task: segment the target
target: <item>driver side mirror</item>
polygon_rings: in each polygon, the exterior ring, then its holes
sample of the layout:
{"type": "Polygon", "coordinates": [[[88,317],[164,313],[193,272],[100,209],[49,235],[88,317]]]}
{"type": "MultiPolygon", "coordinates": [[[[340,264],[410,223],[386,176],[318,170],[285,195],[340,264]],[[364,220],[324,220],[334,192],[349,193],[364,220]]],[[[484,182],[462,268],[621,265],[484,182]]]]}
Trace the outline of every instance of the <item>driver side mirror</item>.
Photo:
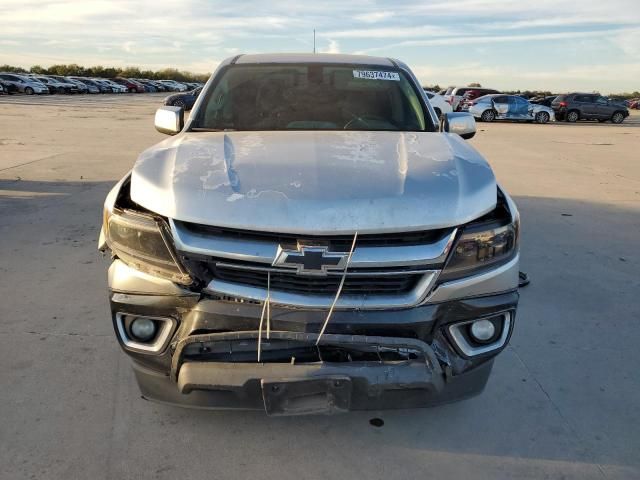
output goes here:
{"type": "Polygon", "coordinates": [[[442,116],[440,123],[440,132],[455,133],[465,139],[469,139],[475,136],[476,132],[476,125],[474,117],[470,114],[465,112],[455,112],[451,113],[447,113],[442,116]]]}
{"type": "Polygon", "coordinates": [[[169,106],[165,106],[157,109],[155,116],[155,128],[161,133],[170,135],[174,135],[180,132],[184,126],[184,111],[182,107],[169,106]]]}

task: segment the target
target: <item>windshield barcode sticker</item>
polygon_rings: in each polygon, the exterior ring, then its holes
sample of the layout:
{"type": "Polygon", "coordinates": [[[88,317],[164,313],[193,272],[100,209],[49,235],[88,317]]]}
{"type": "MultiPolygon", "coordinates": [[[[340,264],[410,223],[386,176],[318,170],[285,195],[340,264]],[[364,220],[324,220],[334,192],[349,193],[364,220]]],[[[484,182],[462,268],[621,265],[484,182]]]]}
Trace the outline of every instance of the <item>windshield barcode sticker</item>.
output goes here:
{"type": "Polygon", "coordinates": [[[383,71],[357,70],[353,70],[353,74],[354,78],[374,80],[400,81],[399,73],[395,72],[383,71]]]}

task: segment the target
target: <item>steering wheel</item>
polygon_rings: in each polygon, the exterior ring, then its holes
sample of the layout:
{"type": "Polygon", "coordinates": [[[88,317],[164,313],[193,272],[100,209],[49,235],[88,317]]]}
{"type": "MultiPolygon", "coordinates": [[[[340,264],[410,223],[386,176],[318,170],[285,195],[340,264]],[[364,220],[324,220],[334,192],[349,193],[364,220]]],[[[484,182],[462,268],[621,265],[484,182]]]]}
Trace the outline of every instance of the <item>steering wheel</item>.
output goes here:
{"type": "Polygon", "coordinates": [[[365,126],[370,128],[372,126],[366,120],[373,121],[382,121],[388,123],[385,119],[379,116],[366,114],[362,116],[353,115],[353,118],[346,123],[343,128],[345,130],[350,129],[348,128],[357,122],[361,123],[365,126]]]}

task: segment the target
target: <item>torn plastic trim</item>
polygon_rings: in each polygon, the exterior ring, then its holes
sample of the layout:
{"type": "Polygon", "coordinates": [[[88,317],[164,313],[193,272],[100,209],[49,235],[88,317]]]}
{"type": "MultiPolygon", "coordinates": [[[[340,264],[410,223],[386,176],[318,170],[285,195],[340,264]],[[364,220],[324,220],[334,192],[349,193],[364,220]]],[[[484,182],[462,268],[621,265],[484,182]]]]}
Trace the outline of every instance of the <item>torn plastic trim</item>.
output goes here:
{"type": "MultiPolygon", "coordinates": [[[[425,365],[434,372],[441,372],[440,366],[436,356],[431,347],[426,343],[418,339],[389,337],[331,334],[304,333],[280,331],[271,331],[271,339],[293,340],[299,342],[305,342],[312,346],[320,339],[319,345],[377,345],[383,347],[403,347],[417,349],[423,353],[425,360],[425,365]]],[[[181,339],[174,345],[170,377],[177,382],[183,362],[183,351],[190,344],[231,340],[257,340],[259,336],[258,331],[245,331],[243,332],[230,332],[194,335],[181,339]]],[[[220,363],[216,363],[210,368],[216,368],[220,363]]],[[[248,364],[257,369],[257,364],[248,364]]]]}

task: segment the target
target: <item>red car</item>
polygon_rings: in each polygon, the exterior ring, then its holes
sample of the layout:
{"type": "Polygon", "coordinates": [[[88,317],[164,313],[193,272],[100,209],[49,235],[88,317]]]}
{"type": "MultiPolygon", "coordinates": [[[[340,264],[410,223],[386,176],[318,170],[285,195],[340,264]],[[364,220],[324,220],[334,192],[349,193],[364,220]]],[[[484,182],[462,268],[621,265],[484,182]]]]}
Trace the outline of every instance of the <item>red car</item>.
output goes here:
{"type": "Polygon", "coordinates": [[[145,91],[144,86],[137,82],[121,77],[117,77],[112,80],[119,84],[123,85],[127,87],[130,93],[144,93],[145,91]]]}
{"type": "Polygon", "coordinates": [[[458,107],[458,111],[468,111],[469,107],[473,102],[476,99],[480,97],[488,94],[488,92],[495,93],[500,93],[492,90],[482,89],[470,89],[465,92],[460,102],[458,107]]]}

